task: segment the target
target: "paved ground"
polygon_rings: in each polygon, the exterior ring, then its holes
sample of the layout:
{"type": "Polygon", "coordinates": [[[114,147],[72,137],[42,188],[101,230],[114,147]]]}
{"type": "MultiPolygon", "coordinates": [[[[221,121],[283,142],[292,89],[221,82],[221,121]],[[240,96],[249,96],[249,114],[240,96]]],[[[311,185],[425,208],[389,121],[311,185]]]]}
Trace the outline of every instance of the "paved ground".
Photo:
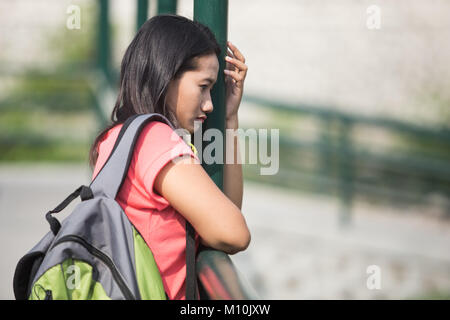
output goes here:
{"type": "MultiPolygon", "coordinates": [[[[337,222],[338,203],[334,199],[296,193],[245,182],[243,211],[252,234],[252,242],[247,251],[231,257],[242,274],[254,288],[261,298],[274,299],[362,299],[387,298],[396,299],[436,293],[450,294],[450,223],[426,217],[426,212],[396,212],[392,209],[378,208],[360,205],[356,206],[352,223],[348,228],[340,228],[337,222]],[[381,289],[369,290],[366,283],[370,274],[366,273],[368,265],[377,265],[381,271],[381,289]]],[[[44,215],[80,185],[88,183],[91,177],[86,167],[75,165],[53,166],[44,165],[16,166],[0,166],[0,248],[3,259],[0,265],[0,299],[13,299],[12,278],[16,263],[49,229],[44,215]]],[[[67,215],[77,200],[61,214],[61,218],[67,215]]]]}
{"type": "Polygon", "coordinates": [[[255,185],[246,184],[243,209],[252,232],[253,240],[248,250],[232,258],[245,274],[251,276],[250,281],[262,297],[270,299],[373,299],[380,298],[395,299],[411,297],[439,292],[446,293],[448,299],[450,291],[450,225],[441,221],[425,217],[426,212],[390,212],[386,209],[359,205],[355,206],[352,224],[346,228],[338,227],[338,203],[333,199],[308,195],[301,195],[283,190],[255,185]],[[366,285],[369,275],[366,268],[371,265],[379,266],[381,271],[381,290],[369,290],[366,285]]]}

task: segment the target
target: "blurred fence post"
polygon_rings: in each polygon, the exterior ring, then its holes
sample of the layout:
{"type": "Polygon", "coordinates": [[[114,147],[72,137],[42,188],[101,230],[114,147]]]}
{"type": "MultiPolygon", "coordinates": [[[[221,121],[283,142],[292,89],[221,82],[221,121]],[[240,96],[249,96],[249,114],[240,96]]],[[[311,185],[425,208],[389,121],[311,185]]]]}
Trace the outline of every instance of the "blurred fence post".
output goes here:
{"type": "Polygon", "coordinates": [[[98,25],[96,41],[94,48],[97,48],[96,67],[87,77],[88,81],[87,82],[90,87],[94,102],[93,104],[94,112],[98,120],[99,128],[104,128],[108,122],[108,113],[107,111],[109,108],[106,104],[104,97],[107,92],[110,91],[114,81],[110,61],[110,54],[111,50],[110,45],[109,14],[109,0],[100,0],[98,7],[98,25]]]}
{"type": "Polygon", "coordinates": [[[109,15],[109,0],[100,0],[99,13],[99,18],[98,41],[98,65],[100,69],[104,74],[109,81],[111,81],[110,58],[110,54],[111,50],[110,45],[109,15]]]}
{"type": "Polygon", "coordinates": [[[353,122],[346,118],[341,118],[340,122],[338,146],[339,151],[337,156],[338,162],[338,177],[339,175],[338,193],[341,199],[340,219],[339,220],[341,226],[345,226],[349,225],[351,217],[351,212],[353,193],[353,179],[354,173],[353,173],[352,142],[351,136],[352,132],[353,122]]]}
{"type": "Polygon", "coordinates": [[[147,19],[148,15],[148,0],[137,0],[137,10],[136,15],[137,13],[136,20],[136,30],[138,30],[147,19]]]}
{"type": "Polygon", "coordinates": [[[158,15],[163,14],[176,14],[177,6],[177,0],[158,0],[158,4],[157,13],[158,15]]]}
{"type": "Polygon", "coordinates": [[[332,141],[332,127],[333,123],[331,115],[325,114],[321,120],[321,126],[320,141],[317,146],[317,150],[320,155],[320,163],[319,174],[322,178],[317,185],[318,192],[328,192],[333,189],[329,187],[328,182],[324,177],[329,177],[333,174],[332,161],[334,154],[331,147],[332,141]]]}

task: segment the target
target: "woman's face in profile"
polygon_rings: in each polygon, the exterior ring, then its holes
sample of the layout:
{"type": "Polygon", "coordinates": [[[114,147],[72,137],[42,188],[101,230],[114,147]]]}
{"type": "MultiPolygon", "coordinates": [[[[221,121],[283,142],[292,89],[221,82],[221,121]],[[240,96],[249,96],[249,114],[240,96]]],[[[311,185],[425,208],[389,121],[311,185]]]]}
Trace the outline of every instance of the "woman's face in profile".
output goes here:
{"type": "Polygon", "coordinates": [[[195,58],[197,63],[197,70],[184,72],[180,78],[170,82],[167,93],[166,102],[170,109],[175,113],[179,126],[187,130],[192,134],[194,131],[194,121],[202,121],[198,118],[204,117],[213,110],[213,106],[211,96],[211,90],[217,79],[219,68],[219,64],[216,54],[195,58]]]}

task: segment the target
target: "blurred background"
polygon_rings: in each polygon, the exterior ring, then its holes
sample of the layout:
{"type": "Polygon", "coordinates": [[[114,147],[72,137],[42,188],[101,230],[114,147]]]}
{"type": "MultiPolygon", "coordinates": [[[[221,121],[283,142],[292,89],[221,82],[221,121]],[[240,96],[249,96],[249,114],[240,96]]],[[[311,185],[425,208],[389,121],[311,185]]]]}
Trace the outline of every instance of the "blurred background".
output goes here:
{"type": "MultiPolygon", "coordinates": [[[[259,175],[263,163],[244,165],[244,189],[243,212],[253,236],[249,249],[230,258],[262,299],[450,299],[450,19],[449,1],[403,0],[314,0],[229,0],[228,38],[244,54],[248,68],[244,97],[239,111],[241,128],[280,129],[280,168],[276,175],[259,175]]],[[[116,79],[123,54],[136,31],[137,1],[109,0],[109,28],[100,10],[105,1],[57,0],[0,0],[0,244],[2,259],[0,266],[0,299],[13,299],[12,278],[17,261],[49,230],[45,215],[81,184],[90,183],[91,173],[88,164],[88,150],[97,133],[107,120],[115,99],[116,79]],[[80,8],[78,22],[72,18],[80,8]]],[[[176,13],[193,19],[193,0],[178,0],[176,13]]],[[[161,13],[168,1],[149,1],[148,17],[161,13]]],[[[69,214],[74,202],[61,216],[69,214]]],[[[241,145],[249,144],[244,136],[241,145]]]]}

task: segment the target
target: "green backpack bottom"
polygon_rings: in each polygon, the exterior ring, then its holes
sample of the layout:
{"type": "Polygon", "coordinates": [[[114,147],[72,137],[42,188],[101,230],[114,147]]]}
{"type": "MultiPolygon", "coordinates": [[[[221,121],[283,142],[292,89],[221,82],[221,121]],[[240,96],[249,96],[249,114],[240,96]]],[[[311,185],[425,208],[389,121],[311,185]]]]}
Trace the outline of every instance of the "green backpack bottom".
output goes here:
{"type": "MultiPolygon", "coordinates": [[[[89,263],[79,260],[69,258],[47,270],[34,284],[31,290],[28,300],[111,300],[100,282],[94,280],[93,275],[94,269],[89,263]]],[[[161,277],[152,253],[150,249],[141,236],[133,227],[133,236],[134,240],[136,275],[141,299],[146,300],[166,300],[167,296],[164,289],[161,277]]]]}

